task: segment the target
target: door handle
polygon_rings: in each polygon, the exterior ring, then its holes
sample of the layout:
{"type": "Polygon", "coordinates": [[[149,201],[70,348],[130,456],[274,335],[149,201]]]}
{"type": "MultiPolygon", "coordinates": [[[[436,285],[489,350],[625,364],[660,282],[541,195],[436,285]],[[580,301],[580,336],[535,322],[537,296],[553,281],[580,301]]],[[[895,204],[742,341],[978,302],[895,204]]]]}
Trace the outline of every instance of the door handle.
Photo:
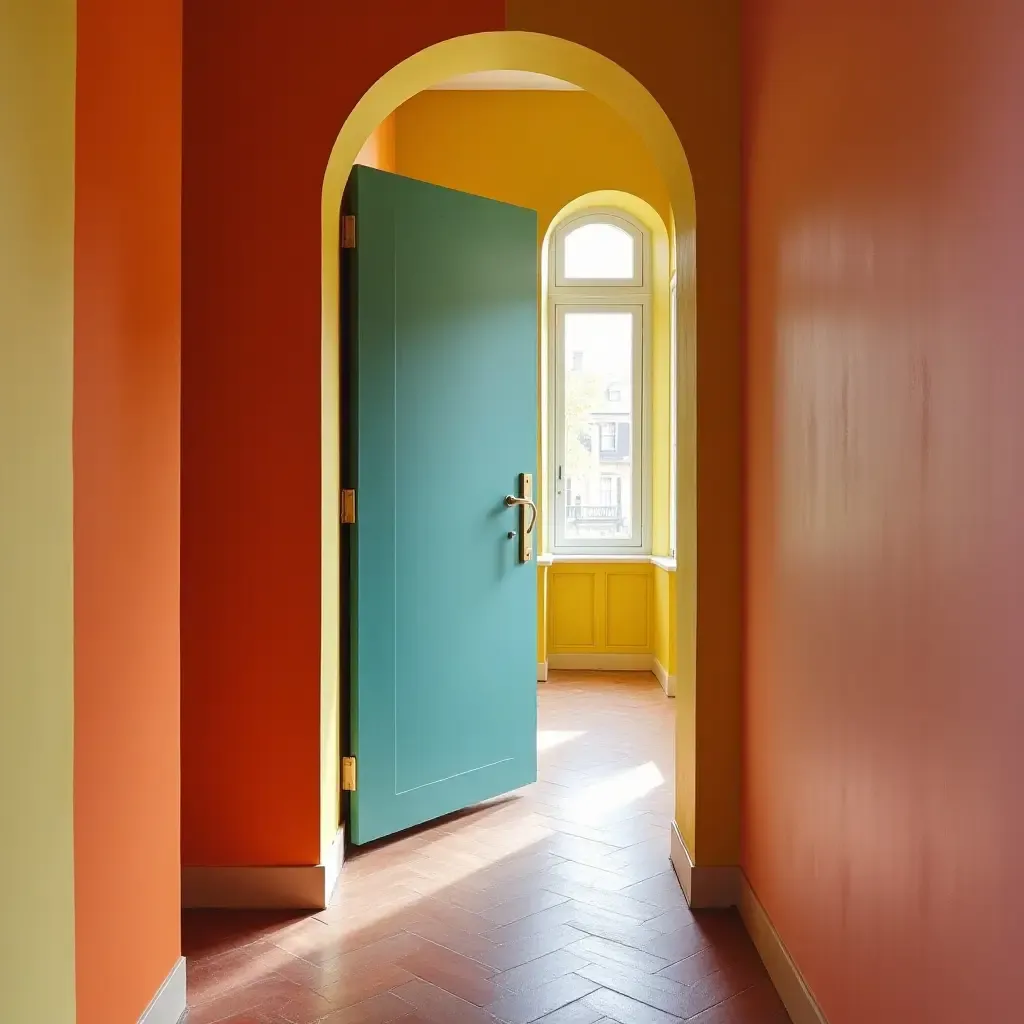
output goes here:
{"type": "Polygon", "coordinates": [[[532,497],[533,476],[529,473],[520,473],[519,478],[520,497],[509,493],[503,501],[508,508],[519,507],[520,561],[524,563],[532,560],[533,550],[533,532],[537,522],[538,514],[537,506],[532,497]],[[532,513],[529,524],[526,523],[526,512],[528,508],[532,513]]]}
{"type": "Polygon", "coordinates": [[[525,508],[529,508],[532,512],[532,516],[529,524],[524,531],[528,534],[532,532],[536,524],[538,513],[537,506],[533,500],[526,498],[519,498],[512,495],[507,495],[505,499],[506,506],[511,507],[519,506],[525,508]]]}

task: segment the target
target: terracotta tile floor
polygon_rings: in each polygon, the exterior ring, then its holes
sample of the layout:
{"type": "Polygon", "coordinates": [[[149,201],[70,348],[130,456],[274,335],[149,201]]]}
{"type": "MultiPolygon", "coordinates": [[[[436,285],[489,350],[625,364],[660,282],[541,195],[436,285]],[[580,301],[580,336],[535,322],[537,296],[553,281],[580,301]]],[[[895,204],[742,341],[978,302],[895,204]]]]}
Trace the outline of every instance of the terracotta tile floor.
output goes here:
{"type": "Polygon", "coordinates": [[[689,911],[668,862],[672,796],[673,706],[649,674],[555,673],[540,689],[540,780],[532,787],[351,855],[332,906],[314,917],[250,912],[188,912],[184,924],[191,1024],[418,1024],[484,1024],[488,1022],[566,1024],[669,1024],[680,1019],[702,1024],[784,1024],[789,1020],[737,916],[731,912],[689,911]]]}

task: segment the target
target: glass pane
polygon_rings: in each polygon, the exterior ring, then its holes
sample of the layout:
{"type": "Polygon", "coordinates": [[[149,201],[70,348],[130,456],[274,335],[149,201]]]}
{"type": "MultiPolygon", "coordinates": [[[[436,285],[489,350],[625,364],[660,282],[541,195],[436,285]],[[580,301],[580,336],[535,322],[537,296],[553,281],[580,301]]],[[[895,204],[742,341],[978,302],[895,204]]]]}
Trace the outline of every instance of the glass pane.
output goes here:
{"type": "Polygon", "coordinates": [[[588,223],[570,232],[565,236],[563,270],[565,279],[631,280],[634,276],[634,238],[629,232],[608,223],[588,223]]]}
{"type": "Polygon", "coordinates": [[[564,315],[564,382],[565,438],[564,501],[565,513],[564,534],[566,541],[630,540],[633,534],[632,481],[635,436],[632,403],[632,378],[634,317],[630,312],[572,312],[564,315]]]}

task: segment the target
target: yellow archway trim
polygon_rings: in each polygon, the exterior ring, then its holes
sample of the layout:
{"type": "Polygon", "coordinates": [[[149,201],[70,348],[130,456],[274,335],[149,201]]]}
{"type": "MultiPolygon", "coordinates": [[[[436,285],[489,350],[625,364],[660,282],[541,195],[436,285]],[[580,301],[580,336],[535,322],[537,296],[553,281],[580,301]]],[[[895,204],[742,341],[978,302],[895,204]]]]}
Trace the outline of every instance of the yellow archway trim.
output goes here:
{"type": "MultiPolygon", "coordinates": [[[[683,147],[667,115],[649,91],[622,67],[603,55],[568,40],[537,33],[502,31],[462,36],[442,42],[411,56],[384,75],[364,94],[342,126],[329,159],[322,192],[322,568],[321,645],[321,848],[325,859],[338,827],[340,697],[339,460],[339,326],[340,322],[339,215],[343,190],[358,152],[375,127],[395,109],[418,92],[448,78],[480,71],[512,69],[541,73],[573,83],[602,100],[633,126],[650,150],[668,187],[676,237],[692,236],[695,209],[693,181],[683,147]]],[[[692,848],[694,807],[692,779],[681,787],[683,803],[676,814],[692,848]]],[[[680,507],[680,536],[676,550],[696,550],[695,537],[683,538],[683,531],[695,529],[695,515],[680,507]]],[[[689,318],[695,309],[695,295],[684,296],[683,289],[693,290],[693,274],[680,281],[680,311],[689,318]]],[[[681,371],[680,405],[695,402],[694,375],[681,371]]],[[[680,439],[681,459],[692,449],[680,439]]],[[[680,626],[685,613],[681,600],[680,626]]],[[[693,421],[679,417],[680,425],[693,421]]],[[[680,359],[681,368],[690,362],[680,359]]]]}

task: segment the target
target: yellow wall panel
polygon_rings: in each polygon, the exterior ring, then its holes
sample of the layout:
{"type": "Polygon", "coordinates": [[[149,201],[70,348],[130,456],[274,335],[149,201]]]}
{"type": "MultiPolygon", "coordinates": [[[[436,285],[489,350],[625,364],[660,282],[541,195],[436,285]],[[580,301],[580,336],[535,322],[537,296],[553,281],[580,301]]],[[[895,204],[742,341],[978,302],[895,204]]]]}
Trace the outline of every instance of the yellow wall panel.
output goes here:
{"type": "Polygon", "coordinates": [[[592,571],[582,571],[569,573],[553,573],[550,585],[551,612],[550,616],[551,650],[571,648],[592,648],[598,643],[597,590],[597,573],[592,571]]]}
{"type": "Polygon", "coordinates": [[[570,563],[555,563],[549,570],[548,595],[548,654],[586,653],[590,654],[613,653],[647,654],[652,652],[653,622],[652,566],[647,562],[624,563],[570,563]]]}
{"type": "Polygon", "coordinates": [[[605,604],[606,645],[610,648],[623,648],[638,649],[646,652],[651,650],[651,605],[650,594],[651,578],[649,573],[617,571],[606,573],[605,604]]]}

